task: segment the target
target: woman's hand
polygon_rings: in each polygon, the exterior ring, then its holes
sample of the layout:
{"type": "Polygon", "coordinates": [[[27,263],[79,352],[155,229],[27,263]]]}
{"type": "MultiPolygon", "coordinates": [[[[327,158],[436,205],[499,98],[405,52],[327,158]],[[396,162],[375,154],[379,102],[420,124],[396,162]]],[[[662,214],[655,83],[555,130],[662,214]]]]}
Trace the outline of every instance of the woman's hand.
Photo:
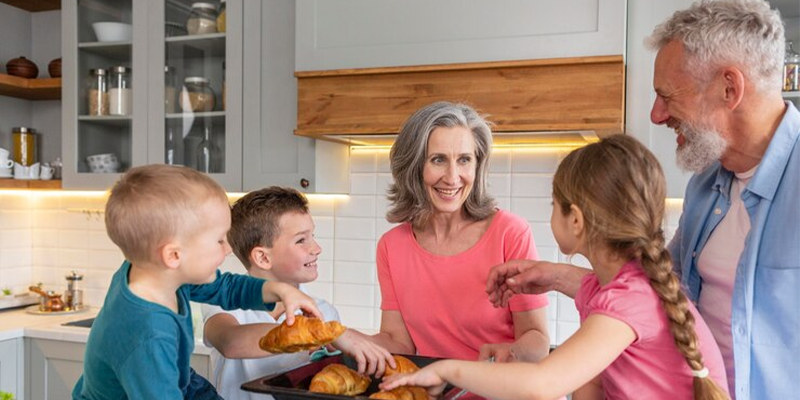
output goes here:
{"type": "Polygon", "coordinates": [[[447,382],[442,378],[441,371],[447,361],[439,361],[429,365],[412,374],[395,374],[385,378],[379,386],[381,390],[390,390],[400,386],[420,386],[426,388],[430,396],[437,397],[442,394],[447,382]]]}
{"type": "Polygon", "coordinates": [[[333,341],[333,346],[352,357],[356,360],[358,373],[380,377],[384,374],[387,364],[392,368],[396,368],[396,364],[393,356],[384,348],[376,344],[367,336],[357,331],[348,328],[343,334],[333,341]]]}
{"type": "Polygon", "coordinates": [[[514,349],[514,343],[495,343],[493,344],[486,344],[482,345],[479,352],[478,361],[501,362],[499,363],[518,361],[514,349]]]}

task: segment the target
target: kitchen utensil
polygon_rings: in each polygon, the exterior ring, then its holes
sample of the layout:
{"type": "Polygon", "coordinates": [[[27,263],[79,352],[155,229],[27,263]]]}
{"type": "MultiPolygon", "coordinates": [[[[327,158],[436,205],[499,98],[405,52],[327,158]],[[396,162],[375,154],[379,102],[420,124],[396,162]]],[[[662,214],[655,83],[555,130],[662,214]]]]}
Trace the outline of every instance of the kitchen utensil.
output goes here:
{"type": "Polygon", "coordinates": [[[67,281],[67,289],[65,292],[65,301],[67,309],[76,309],[82,307],[82,303],[83,291],[78,288],[78,283],[83,279],[83,275],[78,274],[74,269],[70,274],[65,276],[65,278],[67,281]]]}
{"type": "Polygon", "coordinates": [[[132,38],[132,28],[131,24],[115,22],[98,22],[91,24],[97,37],[98,41],[103,42],[130,41],[132,38]]]}
{"type": "Polygon", "coordinates": [[[54,59],[48,64],[48,71],[51,77],[53,78],[57,78],[62,76],[61,70],[61,66],[62,62],[61,57],[54,59]]]}
{"type": "Polygon", "coordinates": [[[56,312],[64,310],[64,303],[62,299],[62,295],[55,292],[51,290],[45,291],[39,286],[30,286],[29,290],[40,295],[40,303],[39,307],[40,311],[51,312],[56,312]]]}
{"type": "Polygon", "coordinates": [[[38,68],[35,63],[27,59],[23,56],[13,59],[7,62],[6,69],[8,74],[21,77],[30,79],[38,77],[38,68]]]}

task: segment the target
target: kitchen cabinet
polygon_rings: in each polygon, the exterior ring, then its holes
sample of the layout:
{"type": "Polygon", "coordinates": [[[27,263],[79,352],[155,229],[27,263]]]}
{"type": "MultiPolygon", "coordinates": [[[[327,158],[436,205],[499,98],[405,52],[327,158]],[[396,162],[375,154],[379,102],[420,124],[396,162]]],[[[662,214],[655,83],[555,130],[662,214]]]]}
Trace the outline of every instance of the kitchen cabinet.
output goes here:
{"type": "MultiPolygon", "coordinates": [[[[72,342],[44,339],[35,339],[27,338],[25,343],[26,349],[26,358],[28,366],[26,374],[26,385],[29,394],[28,399],[33,400],[48,400],[71,399],[71,392],[82,373],[85,348],[85,343],[72,342]]],[[[209,355],[193,354],[191,358],[191,365],[197,373],[209,380],[211,376],[211,364],[209,355]]]]}
{"type": "Polygon", "coordinates": [[[26,399],[24,389],[24,376],[22,372],[24,369],[24,348],[23,339],[17,338],[0,341],[0,391],[8,392],[14,395],[16,399],[26,399]]]}
{"type": "Polygon", "coordinates": [[[513,0],[500,3],[477,0],[448,0],[432,2],[423,0],[376,1],[366,0],[297,0],[297,39],[296,70],[300,71],[498,61],[612,55],[625,54],[626,0],[513,0]]]}

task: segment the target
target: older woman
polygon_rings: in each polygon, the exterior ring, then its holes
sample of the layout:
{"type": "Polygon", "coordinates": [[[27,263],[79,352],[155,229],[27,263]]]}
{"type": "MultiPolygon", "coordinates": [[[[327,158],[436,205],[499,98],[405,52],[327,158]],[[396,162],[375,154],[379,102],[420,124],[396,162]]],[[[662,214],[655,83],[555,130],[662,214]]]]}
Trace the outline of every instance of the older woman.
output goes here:
{"type": "Polygon", "coordinates": [[[545,310],[547,299],[541,295],[517,295],[503,308],[493,308],[485,291],[487,275],[491,267],[515,259],[538,258],[527,221],[497,208],[486,187],[487,166],[492,144],[491,131],[486,121],[469,106],[438,101],[415,112],[405,123],[390,153],[391,167],[395,183],[389,188],[390,209],[386,218],[392,223],[402,223],[382,236],[378,245],[377,260],[382,299],[381,329],[374,339],[392,352],[458,359],[537,360],[547,354],[549,346],[545,310]]]}

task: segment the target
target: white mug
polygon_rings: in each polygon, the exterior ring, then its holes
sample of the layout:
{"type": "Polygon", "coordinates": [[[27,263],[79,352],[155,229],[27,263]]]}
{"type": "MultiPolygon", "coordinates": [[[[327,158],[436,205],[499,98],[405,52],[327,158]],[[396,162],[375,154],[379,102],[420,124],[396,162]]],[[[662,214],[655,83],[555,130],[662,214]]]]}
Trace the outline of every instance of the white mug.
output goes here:
{"type": "Polygon", "coordinates": [[[0,169],[9,169],[13,167],[14,165],[14,161],[10,159],[4,158],[0,154],[0,169]]]}
{"type": "Polygon", "coordinates": [[[45,164],[40,167],[41,171],[39,176],[41,180],[49,180],[53,178],[54,168],[48,165],[45,164]]]}

